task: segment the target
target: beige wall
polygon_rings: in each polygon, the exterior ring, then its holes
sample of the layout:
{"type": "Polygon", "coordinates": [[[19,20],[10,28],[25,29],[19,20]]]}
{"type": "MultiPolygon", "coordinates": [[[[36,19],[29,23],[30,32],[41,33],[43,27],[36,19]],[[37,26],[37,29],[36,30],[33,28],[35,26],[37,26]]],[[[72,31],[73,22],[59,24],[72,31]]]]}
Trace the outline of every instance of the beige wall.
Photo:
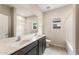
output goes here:
{"type": "Polygon", "coordinates": [[[44,13],[44,22],[43,20],[44,26],[43,25],[44,29],[45,30],[43,30],[49,40],[50,39],[52,41],[51,44],[53,45],[62,46],[60,47],[65,47],[66,42],[66,38],[65,27],[65,22],[67,19],[66,18],[69,14],[72,9],[72,8],[71,4],[70,6],[67,6],[53,10],[48,12],[44,13]],[[53,29],[52,26],[52,22],[54,17],[58,17],[61,18],[61,29],[53,29]]]}

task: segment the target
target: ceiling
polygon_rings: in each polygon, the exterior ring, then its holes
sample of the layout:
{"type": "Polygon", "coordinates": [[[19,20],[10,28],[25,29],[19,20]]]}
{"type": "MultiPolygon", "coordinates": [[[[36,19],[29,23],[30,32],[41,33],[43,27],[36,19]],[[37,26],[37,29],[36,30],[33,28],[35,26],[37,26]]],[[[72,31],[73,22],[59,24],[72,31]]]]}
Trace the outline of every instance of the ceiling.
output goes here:
{"type": "MultiPolygon", "coordinates": [[[[27,17],[35,14],[32,13],[32,12],[27,9],[27,7],[33,6],[33,5],[33,4],[9,4],[8,6],[17,8],[17,14],[23,16],[27,17]]],[[[39,9],[43,12],[45,12],[53,10],[57,8],[63,7],[67,5],[68,4],[34,4],[34,7],[35,6],[39,7],[37,8],[39,9]]]]}
{"type": "Polygon", "coordinates": [[[67,5],[68,4],[39,4],[38,6],[42,12],[45,12],[53,10],[57,8],[63,7],[67,5]]]}

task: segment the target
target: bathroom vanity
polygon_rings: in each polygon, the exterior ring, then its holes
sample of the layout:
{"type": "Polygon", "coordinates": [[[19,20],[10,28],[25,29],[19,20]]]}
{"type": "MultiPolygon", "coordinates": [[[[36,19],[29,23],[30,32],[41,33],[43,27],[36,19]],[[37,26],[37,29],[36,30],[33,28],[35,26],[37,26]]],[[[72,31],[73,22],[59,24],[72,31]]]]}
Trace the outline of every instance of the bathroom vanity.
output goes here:
{"type": "MultiPolygon", "coordinates": [[[[0,46],[0,54],[3,55],[1,54],[8,55],[42,55],[44,53],[46,46],[46,36],[44,35],[40,35],[42,36],[38,36],[34,38],[30,37],[31,38],[24,38],[26,37],[22,38],[21,39],[21,40],[16,42],[14,40],[10,39],[0,41],[0,45],[2,45],[4,46],[0,46]],[[25,40],[22,40],[23,38],[25,40]],[[11,42],[11,40],[12,40],[12,41],[11,42]],[[7,42],[7,43],[6,44],[6,42],[7,42]]],[[[29,37],[28,35],[27,37],[29,37]]],[[[14,39],[16,39],[15,37],[14,39]]]]}
{"type": "Polygon", "coordinates": [[[42,55],[44,53],[46,46],[46,37],[44,36],[42,37],[37,40],[33,42],[28,45],[27,45],[24,47],[18,50],[11,54],[12,55],[42,55]]]}

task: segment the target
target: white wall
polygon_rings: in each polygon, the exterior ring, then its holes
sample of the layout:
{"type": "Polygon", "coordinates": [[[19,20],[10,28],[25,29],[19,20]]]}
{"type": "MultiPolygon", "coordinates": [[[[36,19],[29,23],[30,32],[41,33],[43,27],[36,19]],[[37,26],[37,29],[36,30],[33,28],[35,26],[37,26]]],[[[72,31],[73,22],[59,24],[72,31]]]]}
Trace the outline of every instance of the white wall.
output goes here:
{"type": "Polygon", "coordinates": [[[44,29],[45,30],[43,30],[47,37],[47,38],[51,40],[51,44],[53,45],[62,46],[60,47],[65,47],[66,45],[66,40],[65,27],[65,22],[67,19],[66,18],[69,14],[72,9],[72,6],[70,4],[69,6],[61,7],[63,8],[58,8],[54,10],[44,13],[44,22],[43,20],[44,26],[43,25],[44,29]],[[61,29],[53,29],[52,26],[52,22],[54,17],[58,17],[61,18],[61,29]]]}

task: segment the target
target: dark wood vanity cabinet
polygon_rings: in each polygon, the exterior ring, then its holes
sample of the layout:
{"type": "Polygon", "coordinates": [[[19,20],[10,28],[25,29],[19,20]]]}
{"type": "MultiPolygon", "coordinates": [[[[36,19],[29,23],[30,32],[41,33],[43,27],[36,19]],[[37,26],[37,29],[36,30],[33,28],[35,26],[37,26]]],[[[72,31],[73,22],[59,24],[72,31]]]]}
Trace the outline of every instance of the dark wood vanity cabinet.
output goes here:
{"type": "Polygon", "coordinates": [[[26,46],[19,50],[11,54],[12,55],[42,55],[44,53],[46,46],[46,37],[45,36],[41,38],[36,41],[35,41],[27,46],[26,46]]]}
{"type": "MultiPolygon", "coordinates": [[[[24,47],[13,53],[10,55],[28,55],[28,54],[32,55],[31,51],[34,50],[34,49],[37,45],[38,48],[38,41],[34,41],[34,42],[24,47]]],[[[36,49],[35,48],[35,52],[33,52],[36,56],[37,54],[38,53],[35,54],[36,51],[37,53],[38,49],[36,49]]]]}

